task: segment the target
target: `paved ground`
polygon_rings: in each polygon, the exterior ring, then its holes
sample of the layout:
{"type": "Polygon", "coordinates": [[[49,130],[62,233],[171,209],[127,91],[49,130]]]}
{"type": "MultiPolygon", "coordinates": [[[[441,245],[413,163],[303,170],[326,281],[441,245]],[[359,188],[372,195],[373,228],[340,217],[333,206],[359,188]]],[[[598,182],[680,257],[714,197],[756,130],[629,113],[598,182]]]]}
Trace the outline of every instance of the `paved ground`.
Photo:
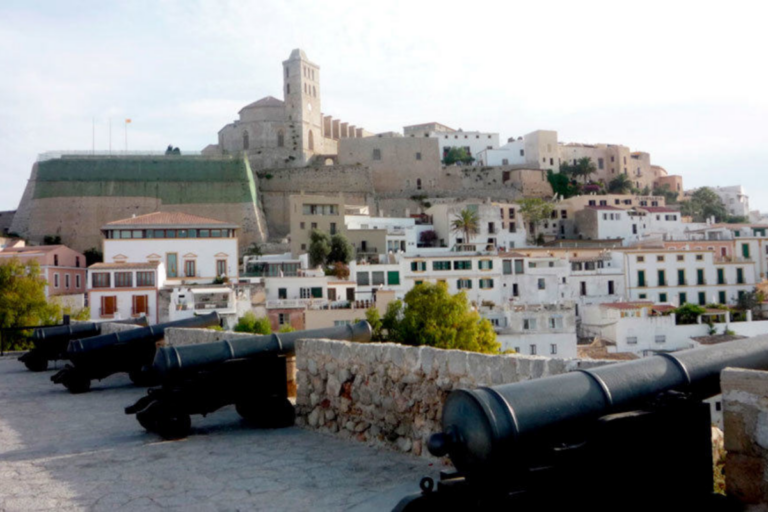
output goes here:
{"type": "Polygon", "coordinates": [[[418,480],[425,475],[436,476],[438,469],[424,460],[296,428],[257,431],[244,426],[231,406],[205,418],[194,416],[192,437],[170,443],[144,431],[132,416],[123,415],[123,408],[145,394],[143,389],[132,387],[125,375],[117,375],[95,384],[92,393],[71,396],[63,387],[49,382],[52,372],[30,373],[16,359],[0,359],[0,511],[58,510],[254,510],[390,510],[401,496],[418,490],[418,480]]]}

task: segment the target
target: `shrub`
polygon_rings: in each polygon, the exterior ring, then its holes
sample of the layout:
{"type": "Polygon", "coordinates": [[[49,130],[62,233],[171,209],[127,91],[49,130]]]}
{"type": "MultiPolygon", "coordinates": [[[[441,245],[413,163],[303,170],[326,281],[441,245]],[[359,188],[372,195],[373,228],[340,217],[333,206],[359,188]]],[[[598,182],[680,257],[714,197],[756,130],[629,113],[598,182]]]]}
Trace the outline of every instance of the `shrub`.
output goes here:
{"type": "Polygon", "coordinates": [[[236,332],[242,332],[267,335],[272,333],[271,326],[268,318],[264,317],[257,317],[253,312],[249,311],[239,319],[238,323],[233,330],[236,332]]]}

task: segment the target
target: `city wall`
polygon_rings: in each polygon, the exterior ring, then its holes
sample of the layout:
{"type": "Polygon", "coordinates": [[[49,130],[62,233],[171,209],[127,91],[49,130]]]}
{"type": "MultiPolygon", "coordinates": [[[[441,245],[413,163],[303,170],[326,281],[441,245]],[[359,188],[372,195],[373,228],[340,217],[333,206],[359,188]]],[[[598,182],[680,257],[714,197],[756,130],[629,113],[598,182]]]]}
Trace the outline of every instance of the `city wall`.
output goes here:
{"type": "Polygon", "coordinates": [[[355,343],[325,340],[298,340],[296,350],[297,384],[297,423],[305,427],[377,445],[384,445],[417,455],[426,455],[426,441],[429,435],[439,431],[443,403],[450,390],[515,382],[564,373],[579,368],[587,368],[606,364],[606,361],[549,358],[513,355],[488,355],[427,347],[412,347],[389,343],[355,343]]]}

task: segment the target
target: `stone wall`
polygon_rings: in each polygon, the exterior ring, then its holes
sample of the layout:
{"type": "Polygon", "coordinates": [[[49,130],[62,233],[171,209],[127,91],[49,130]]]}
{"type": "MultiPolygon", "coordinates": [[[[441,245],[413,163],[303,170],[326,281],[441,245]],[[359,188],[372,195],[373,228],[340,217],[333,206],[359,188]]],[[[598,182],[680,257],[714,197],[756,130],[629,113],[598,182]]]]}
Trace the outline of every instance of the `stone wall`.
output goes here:
{"type": "Polygon", "coordinates": [[[748,511],[768,511],[768,372],[737,369],[727,369],[721,373],[721,385],[723,394],[725,449],[727,453],[725,466],[726,486],[727,494],[748,505],[748,511]]]}
{"type": "Polygon", "coordinates": [[[101,325],[101,334],[103,335],[126,331],[142,327],[137,325],[106,322],[101,325]]]}
{"type": "Polygon", "coordinates": [[[599,366],[608,362],[511,355],[487,355],[454,350],[444,350],[427,347],[411,347],[388,343],[355,343],[325,340],[298,340],[296,349],[297,385],[297,424],[369,443],[388,446],[417,455],[427,455],[425,445],[428,436],[439,431],[443,403],[448,393],[454,389],[515,382],[568,372],[575,369],[599,366]]]}

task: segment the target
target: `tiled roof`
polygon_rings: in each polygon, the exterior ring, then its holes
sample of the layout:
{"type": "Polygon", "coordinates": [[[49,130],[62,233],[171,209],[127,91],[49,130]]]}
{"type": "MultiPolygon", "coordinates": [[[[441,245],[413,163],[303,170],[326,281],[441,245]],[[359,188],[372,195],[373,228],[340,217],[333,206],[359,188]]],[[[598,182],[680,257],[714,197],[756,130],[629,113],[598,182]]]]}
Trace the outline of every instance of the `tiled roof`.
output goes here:
{"type": "Polygon", "coordinates": [[[716,335],[696,337],[690,338],[704,345],[711,345],[720,343],[733,341],[746,338],[745,336],[735,335],[716,335]]]}
{"type": "Polygon", "coordinates": [[[636,301],[634,302],[626,302],[606,303],[602,303],[600,306],[613,309],[637,309],[645,307],[652,307],[654,302],[648,301],[636,301]]]}
{"type": "Polygon", "coordinates": [[[105,228],[113,227],[128,226],[204,226],[217,225],[224,227],[230,225],[222,221],[202,217],[181,212],[156,212],[111,222],[105,225],[105,228]]]}
{"type": "Polygon", "coordinates": [[[672,208],[666,207],[651,207],[641,206],[637,208],[652,213],[680,213],[680,211],[672,208]]]}
{"type": "Polygon", "coordinates": [[[151,269],[155,269],[159,266],[160,262],[138,262],[136,263],[96,263],[87,268],[90,270],[132,270],[151,269]]]}
{"type": "Polygon", "coordinates": [[[7,253],[27,253],[46,252],[50,252],[66,246],[62,245],[48,245],[46,246],[34,246],[16,247],[3,249],[2,252],[7,253]]]}
{"type": "Polygon", "coordinates": [[[271,96],[268,96],[261,99],[251,103],[243,107],[241,111],[246,109],[262,107],[276,107],[285,105],[283,101],[271,96]]]}
{"type": "Polygon", "coordinates": [[[519,252],[511,252],[499,251],[499,256],[507,257],[524,258],[528,257],[528,256],[519,252]]]}
{"type": "Polygon", "coordinates": [[[615,206],[603,205],[588,205],[590,206],[586,206],[586,208],[596,210],[601,210],[620,211],[626,211],[622,209],[614,207],[615,206]]]}

